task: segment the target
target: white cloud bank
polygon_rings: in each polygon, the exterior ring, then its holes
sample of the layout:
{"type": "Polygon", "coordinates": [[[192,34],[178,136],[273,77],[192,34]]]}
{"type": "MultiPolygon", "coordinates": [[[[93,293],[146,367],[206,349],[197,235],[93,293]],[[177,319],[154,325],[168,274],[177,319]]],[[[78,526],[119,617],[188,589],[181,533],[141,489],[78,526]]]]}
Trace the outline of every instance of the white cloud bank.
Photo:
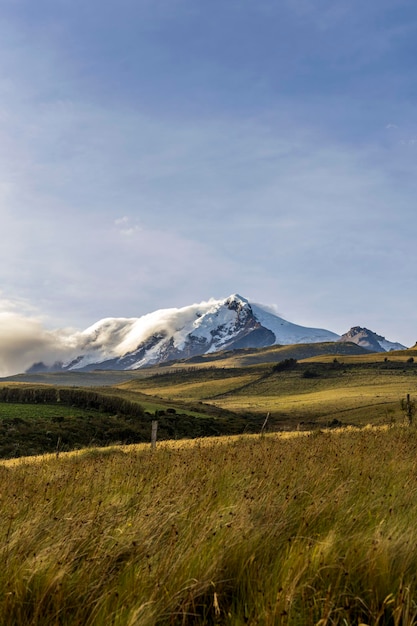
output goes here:
{"type": "MultiPolygon", "coordinates": [[[[226,307],[227,299],[218,300],[212,299],[179,308],[160,309],[138,318],[104,318],[81,332],[68,329],[58,330],[46,330],[39,319],[30,318],[15,312],[0,312],[0,376],[12,375],[26,370],[36,363],[41,363],[50,366],[59,361],[68,363],[76,357],[84,357],[78,361],[76,367],[83,367],[89,364],[123,356],[136,350],[138,346],[154,335],[173,339],[174,346],[179,349],[183,348],[190,334],[200,339],[205,339],[209,344],[213,340],[212,329],[218,326],[227,339],[227,329],[233,327],[236,321],[236,314],[233,308],[226,307]]],[[[313,329],[302,328],[269,315],[272,308],[253,305],[253,310],[256,317],[275,333],[278,338],[286,343],[296,343],[301,340],[310,341],[313,329]]],[[[217,337],[217,349],[221,344],[221,340],[217,337]]]]}
{"type": "Polygon", "coordinates": [[[0,376],[6,376],[24,371],[37,362],[42,361],[46,364],[51,365],[57,361],[70,358],[77,353],[74,343],[74,337],[70,331],[66,330],[51,331],[44,328],[40,320],[22,315],[15,312],[8,312],[2,311],[0,315],[0,376]]]}
{"type": "MultiPolygon", "coordinates": [[[[204,313],[213,310],[213,315],[216,315],[218,301],[213,299],[180,308],[161,309],[137,318],[107,318],[100,320],[83,331],[68,329],[47,330],[41,320],[11,311],[0,312],[0,376],[4,377],[25,371],[34,364],[42,362],[49,367],[57,362],[68,362],[86,352],[90,355],[82,364],[121,356],[136,349],[139,344],[155,333],[166,332],[174,334],[184,327],[184,332],[176,337],[182,346],[184,339],[183,335],[192,332],[200,311],[204,313]]],[[[204,333],[200,327],[199,334],[204,333]]]]}

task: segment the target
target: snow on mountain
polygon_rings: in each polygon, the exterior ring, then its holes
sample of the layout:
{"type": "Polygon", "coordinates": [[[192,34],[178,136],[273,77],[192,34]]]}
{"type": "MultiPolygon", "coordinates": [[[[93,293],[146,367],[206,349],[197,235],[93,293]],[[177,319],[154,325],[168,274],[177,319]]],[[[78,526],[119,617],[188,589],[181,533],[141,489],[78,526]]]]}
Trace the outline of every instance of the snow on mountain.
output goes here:
{"type": "Polygon", "coordinates": [[[393,343],[367,329],[355,327],[341,337],[335,333],[324,329],[310,328],[294,324],[273,313],[269,307],[251,302],[237,294],[222,300],[213,299],[181,308],[162,309],[138,318],[104,318],[82,332],[73,333],[65,339],[67,347],[66,354],[60,363],[42,362],[36,364],[30,371],[39,371],[43,368],[71,370],[112,369],[127,370],[177,359],[183,359],[218,351],[242,348],[260,348],[276,344],[284,345],[325,342],[350,341],[372,351],[380,351],[405,348],[401,344],[393,343]]]}
{"type": "Polygon", "coordinates": [[[90,369],[94,366],[116,369],[134,369],[159,362],[241,347],[263,347],[275,344],[307,343],[338,340],[339,336],[327,330],[303,327],[289,322],[273,314],[261,305],[252,304],[237,293],[223,300],[211,300],[184,307],[159,310],[139,318],[106,318],[83,331],[78,337],[80,356],[64,364],[65,369],[90,369]]]}
{"type": "Polygon", "coordinates": [[[272,331],[275,336],[275,344],[288,345],[299,343],[314,343],[331,341],[335,341],[339,339],[339,335],[333,332],[327,330],[305,327],[294,324],[269,312],[265,306],[252,304],[251,306],[255,317],[262,325],[272,331]]]}
{"type": "Polygon", "coordinates": [[[406,349],[405,345],[395,342],[391,342],[387,340],[382,336],[375,333],[366,328],[356,326],[351,328],[348,332],[341,336],[339,340],[341,342],[351,342],[363,347],[373,352],[380,352],[406,349]]]}

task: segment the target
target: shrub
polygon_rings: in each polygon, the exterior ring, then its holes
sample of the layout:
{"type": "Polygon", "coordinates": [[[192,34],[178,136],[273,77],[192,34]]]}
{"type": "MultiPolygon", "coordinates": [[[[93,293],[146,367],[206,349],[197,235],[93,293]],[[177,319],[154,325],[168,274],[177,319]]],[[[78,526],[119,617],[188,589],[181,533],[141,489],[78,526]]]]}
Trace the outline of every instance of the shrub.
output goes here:
{"type": "Polygon", "coordinates": [[[312,369],[307,369],[303,372],[302,377],[307,379],[316,378],[320,376],[320,375],[316,370],[312,369]]]}
{"type": "Polygon", "coordinates": [[[289,358],[279,362],[275,365],[273,367],[273,372],[279,372],[287,370],[294,369],[295,368],[297,364],[297,360],[293,358],[289,358]]]}

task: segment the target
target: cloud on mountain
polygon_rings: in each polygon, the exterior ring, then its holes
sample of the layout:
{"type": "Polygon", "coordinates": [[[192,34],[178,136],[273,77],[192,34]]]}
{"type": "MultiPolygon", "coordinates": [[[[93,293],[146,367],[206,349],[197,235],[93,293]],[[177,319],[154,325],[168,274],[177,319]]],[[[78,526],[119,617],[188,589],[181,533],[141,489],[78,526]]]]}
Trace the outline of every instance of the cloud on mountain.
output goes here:
{"type": "Polygon", "coordinates": [[[50,331],[44,328],[40,320],[24,316],[14,312],[1,311],[0,316],[0,377],[24,371],[34,363],[40,361],[50,365],[59,360],[75,356],[76,350],[72,342],[70,331],[50,331]]]}

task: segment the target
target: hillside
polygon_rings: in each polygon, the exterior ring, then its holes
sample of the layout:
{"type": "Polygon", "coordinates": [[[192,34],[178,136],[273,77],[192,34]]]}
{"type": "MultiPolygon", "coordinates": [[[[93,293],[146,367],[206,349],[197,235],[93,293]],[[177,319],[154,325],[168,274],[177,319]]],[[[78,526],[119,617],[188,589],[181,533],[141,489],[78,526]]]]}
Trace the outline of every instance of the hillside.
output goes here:
{"type": "Polygon", "coordinates": [[[262,348],[244,348],[229,350],[223,350],[184,359],[179,359],[132,370],[112,370],[98,366],[97,369],[48,371],[42,370],[28,372],[0,378],[0,383],[16,382],[64,385],[93,386],[116,385],[121,382],[130,380],[147,378],[151,375],[179,369],[183,370],[201,368],[239,368],[247,366],[274,363],[290,358],[294,358],[298,360],[329,355],[336,357],[370,355],[369,351],[362,347],[350,342],[319,342],[303,344],[277,345],[262,348]]]}
{"type": "Polygon", "coordinates": [[[206,366],[213,365],[216,367],[241,367],[258,364],[267,363],[276,363],[291,358],[299,360],[314,357],[320,357],[326,355],[340,356],[351,355],[369,355],[369,351],[365,348],[349,342],[340,343],[336,342],[319,342],[307,344],[296,344],[273,346],[262,348],[249,348],[230,351],[220,351],[213,354],[206,354],[181,361],[185,365],[202,365],[206,366]]]}
{"type": "Polygon", "coordinates": [[[273,371],[279,365],[263,364],[238,368],[219,368],[174,370],[140,379],[133,379],[118,386],[123,389],[168,399],[177,399],[187,403],[203,402],[245,416],[260,416],[270,414],[270,429],[290,429],[326,426],[335,421],[353,425],[362,425],[368,423],[386,423],[402,419],[400,400],[409,393],[413,394],[417,381],[417,363],[409,362],[410,357],[398,357],[399,360],[385,361],[359,355],[335,359],[331,357],[318,357],[299,362],[288,369],[273,371]]]}
{"type": "Polygon", "coordinates": [[[414,398],[417,379],[417,351],[412,349],[397,352],[372,354],[353,344],[339,344],[344,350],[358,354],[328,354],[334,343],[281,347],[276,346],[257,350],[238,350],[191,360],[128,372],[66,372],[19,376],[0,382],[3,386],[24,384],[31,386],[43,383],[57,387],[64,385],[117,397],[139,404],[145,413],[142,419],[99,415],[84,419],[77,410],[67,411],[63,420],[56,406],[42,412],[42,405],[34,404],[30,420],[30,405],[0,405],[0,427],[3,434],[0,454],[11,456],[55,450],[59,446],[64,450],[93,443],[104,445],[114,442],[126,443],[150,440],[150,420],[158,416],[160,438],[205,436],[215,434],[229,434],[259,431],[267,413],[269,429],[278,431],[300,429],[304,430],[338,424],[354,425],[395,423],[404,419],[400,403],[409,394],[414,398]],[[281,369],[282,365],[295,359],[295,355],[300,359],[288,368],[281,369]]]}

